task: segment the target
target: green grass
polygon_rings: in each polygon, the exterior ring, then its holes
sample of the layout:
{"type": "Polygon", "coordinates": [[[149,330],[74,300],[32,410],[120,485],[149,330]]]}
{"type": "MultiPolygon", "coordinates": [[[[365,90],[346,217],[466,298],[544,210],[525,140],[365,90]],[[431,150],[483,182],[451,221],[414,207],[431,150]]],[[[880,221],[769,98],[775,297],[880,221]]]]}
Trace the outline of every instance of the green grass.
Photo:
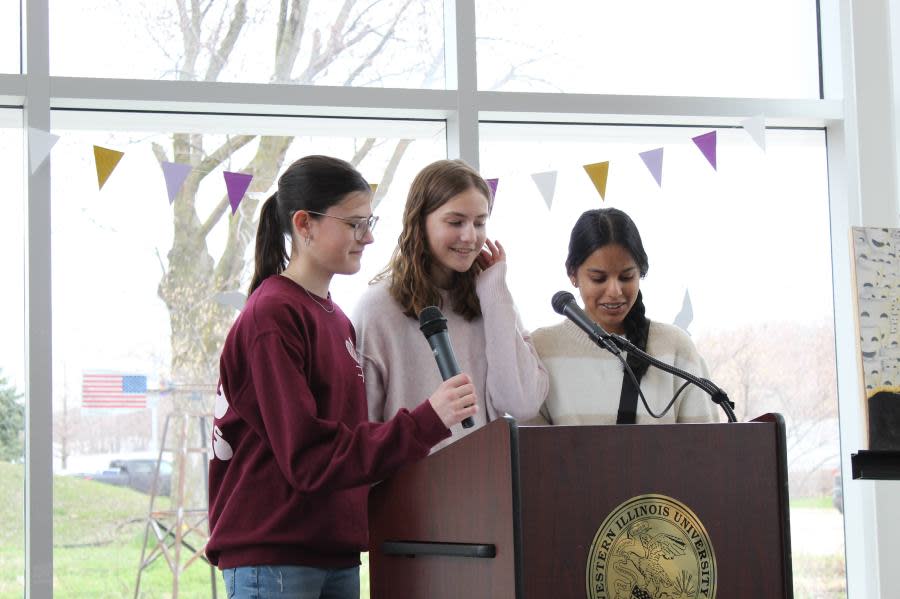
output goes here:
{"type": "MultiPolygon", "coordinates": [[[[133,598],[149,502],[149,496],[131,490],[69,477],[54,477],[54,529],[53,582],[55,598],[133,598]]],[[[24,585],[23,466],[0,462],[0,537],[0,599],[22,598],[24,585]]],[[[798,599],[842,599],[846,597],[843,556],[811,556],[795,555],[793,566],[796,595],[798,599]]],[[[159,599],[172,598],[172,576],[161,558],[142,573],[141,597],[159,599]]],[[[210,569],[204,562],[196,562],[182,575],[179,597],[183,599],[205,599],[211,597],[210,569]]],[[[792,499],[790,507],[833,509],[830,496],[792,499]]],[[[360,574],[362,599],[369,597],[368,556],[364,555],[360,574]]],[[[224,586],[218,570],[215,575],[219,598],[224,596],[224,586]]],[[[158,504],[157,509],[165,509],[168,505],[158,504]]]]}
{"type": "Polygon", "coordinates": [[[826,509],[835,509],[832,503],[832,497],[829,495],[825,495],[821,496],[791,499],[789,503],[789,508],[803,508],[826,509]]]}
{"type": "MultiPolygon", "coordinates": [[[[132,598],[134,594],[150,497],[135,491],[86,480],[60,476],[54,478],[53,524],[54,528],[53,573],[53,598],[92,599],[132,598]]],[[[0,599],[22,598],[24,585],[24,531],[23,466],[0,462],[0,521],[5,525],[0,528],[0,599]]],[[[164,599],[172,597],[172,575],[163,557],[142,572],[140,598],[164,599]]],[[[181,576],[178,597],[182,599],[204,599],[212,596],[209,565],[197,560],[181,576]]],[[[361,597],[369,597],[367,560],[364,554],[361,572],[361,597]]],[[[215,571],[218,597],[225,597],[221,574],[215,571]]],[[[168,499],[160,498],[155,509],[168,509],[168,499]]]]}

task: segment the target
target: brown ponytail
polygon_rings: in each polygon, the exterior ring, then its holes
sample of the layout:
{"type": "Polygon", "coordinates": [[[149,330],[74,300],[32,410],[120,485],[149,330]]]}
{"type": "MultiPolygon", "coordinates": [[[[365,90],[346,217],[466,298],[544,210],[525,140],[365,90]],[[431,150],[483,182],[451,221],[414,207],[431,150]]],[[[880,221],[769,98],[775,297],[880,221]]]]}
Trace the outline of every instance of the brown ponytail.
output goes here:
{"type": "Polygon", "coordinates": [[[279,274],[284,271],[288,260],[283,225],[279,221],[277,191],[265,201],[262,207],[258,227],[255,246],[255,269],[249,288],[248,297],[258,288],[262,281],[272,275],[279,274]]]}

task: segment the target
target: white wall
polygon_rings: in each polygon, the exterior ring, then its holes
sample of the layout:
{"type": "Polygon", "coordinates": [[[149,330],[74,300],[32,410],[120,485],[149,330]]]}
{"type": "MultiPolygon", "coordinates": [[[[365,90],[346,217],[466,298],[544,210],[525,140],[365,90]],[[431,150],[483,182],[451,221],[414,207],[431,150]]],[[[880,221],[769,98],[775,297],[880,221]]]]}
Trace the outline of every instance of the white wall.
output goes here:
{"type": "Polygon", "coordinates": [[[841,12],[844,41],[843,62],[845,123],[836,140],[843,151],[843,164],[838,164],[832,180],[832,226],[834,263],[836,338],[838,345],[842,457],[844,480],[848,594],[851,598],[900,598],[900,518],[896,515],[900,501],[900,481],[853,481],[850,475],[850,453],[867,448],[865,415],[857,359],[855,320],[852,308],[852,284],[849,277],[851,256],[848,228],[854,225],[888,227],[900,227],[898,192],[900,161],[896,142],[900,128],[900,80],[900,0],[841,0],[841,12]]]}

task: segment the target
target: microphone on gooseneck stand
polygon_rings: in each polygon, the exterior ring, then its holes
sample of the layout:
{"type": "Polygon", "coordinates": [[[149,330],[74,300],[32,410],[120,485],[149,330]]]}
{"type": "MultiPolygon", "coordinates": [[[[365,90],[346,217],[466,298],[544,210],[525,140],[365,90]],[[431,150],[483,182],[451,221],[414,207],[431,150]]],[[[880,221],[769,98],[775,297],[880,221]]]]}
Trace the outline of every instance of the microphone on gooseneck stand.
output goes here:
{"type": "Polygon", "coordinates": [[[569,319],[586,333],[598,345],[606,349],[618,357],[626,373],[631,377],[633,384],[637,387],[639,396],[645,408],[652,417],[661,418],[674,403],[681,389],[675,395],[667,407],[658,416],[650,409],[640,388],[640,384],[623,357],[620,350],[625,351],[664,371],[679,377],[698,387],[711,396],[712,401],[719,405],[725,412],[729,422],[737,422],[736,416],[733,411],[734,406],[724,391],[707,379],[701,378],[655,358],[634,345],[625,337],[607,332],[587,315],[577,304],[572,293],[560,291],[553,295],[552,302],[553,310],[569,319]]]}
{"type": "MultiPolygon", "coordinates": [[[[461,371],[456,361],[447,329],[446,319],[438,308],[434,306],[430,306],[423,309],[419,315],[420,328],[431,348],[436,360],[442,379],[446,380],[460,373],[461,371]]],[[[470,428],[475,425],[472,417],[467,417],[462,422],[463,428],[470,428]]]]}
{"type": "Polygon", "coordinates": [[[565,291],[558,291],[553,297],[551,302],[554,310],[559,314],[565,316],[585,332],[597,344],[616,355],[620,355],[620,350],[614,342],[615,338],[604,330],[601,326],[594,321],[578,306],[572,293],[565,291]]]}

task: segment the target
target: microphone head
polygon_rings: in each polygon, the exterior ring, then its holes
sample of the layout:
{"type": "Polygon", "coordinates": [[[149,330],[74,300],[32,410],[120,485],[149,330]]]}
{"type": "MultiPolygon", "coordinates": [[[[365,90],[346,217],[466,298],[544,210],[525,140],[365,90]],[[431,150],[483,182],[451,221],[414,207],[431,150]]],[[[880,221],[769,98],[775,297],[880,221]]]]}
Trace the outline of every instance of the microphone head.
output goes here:
{"type": "Polygon", "coordinates": [[[420,329],[426,338],[442,331],[447,331],[446,319],[441,312],[436,306],[430,306],[423,309],[419,315],[420,329]]]}
{"type": "Polygon", "coordinates": [[[551,302],[554,311],[561,315],[564,315],[564,309],[574,298],[573,294],[567,291],[559,291],[553,295],[551,302]]]}

